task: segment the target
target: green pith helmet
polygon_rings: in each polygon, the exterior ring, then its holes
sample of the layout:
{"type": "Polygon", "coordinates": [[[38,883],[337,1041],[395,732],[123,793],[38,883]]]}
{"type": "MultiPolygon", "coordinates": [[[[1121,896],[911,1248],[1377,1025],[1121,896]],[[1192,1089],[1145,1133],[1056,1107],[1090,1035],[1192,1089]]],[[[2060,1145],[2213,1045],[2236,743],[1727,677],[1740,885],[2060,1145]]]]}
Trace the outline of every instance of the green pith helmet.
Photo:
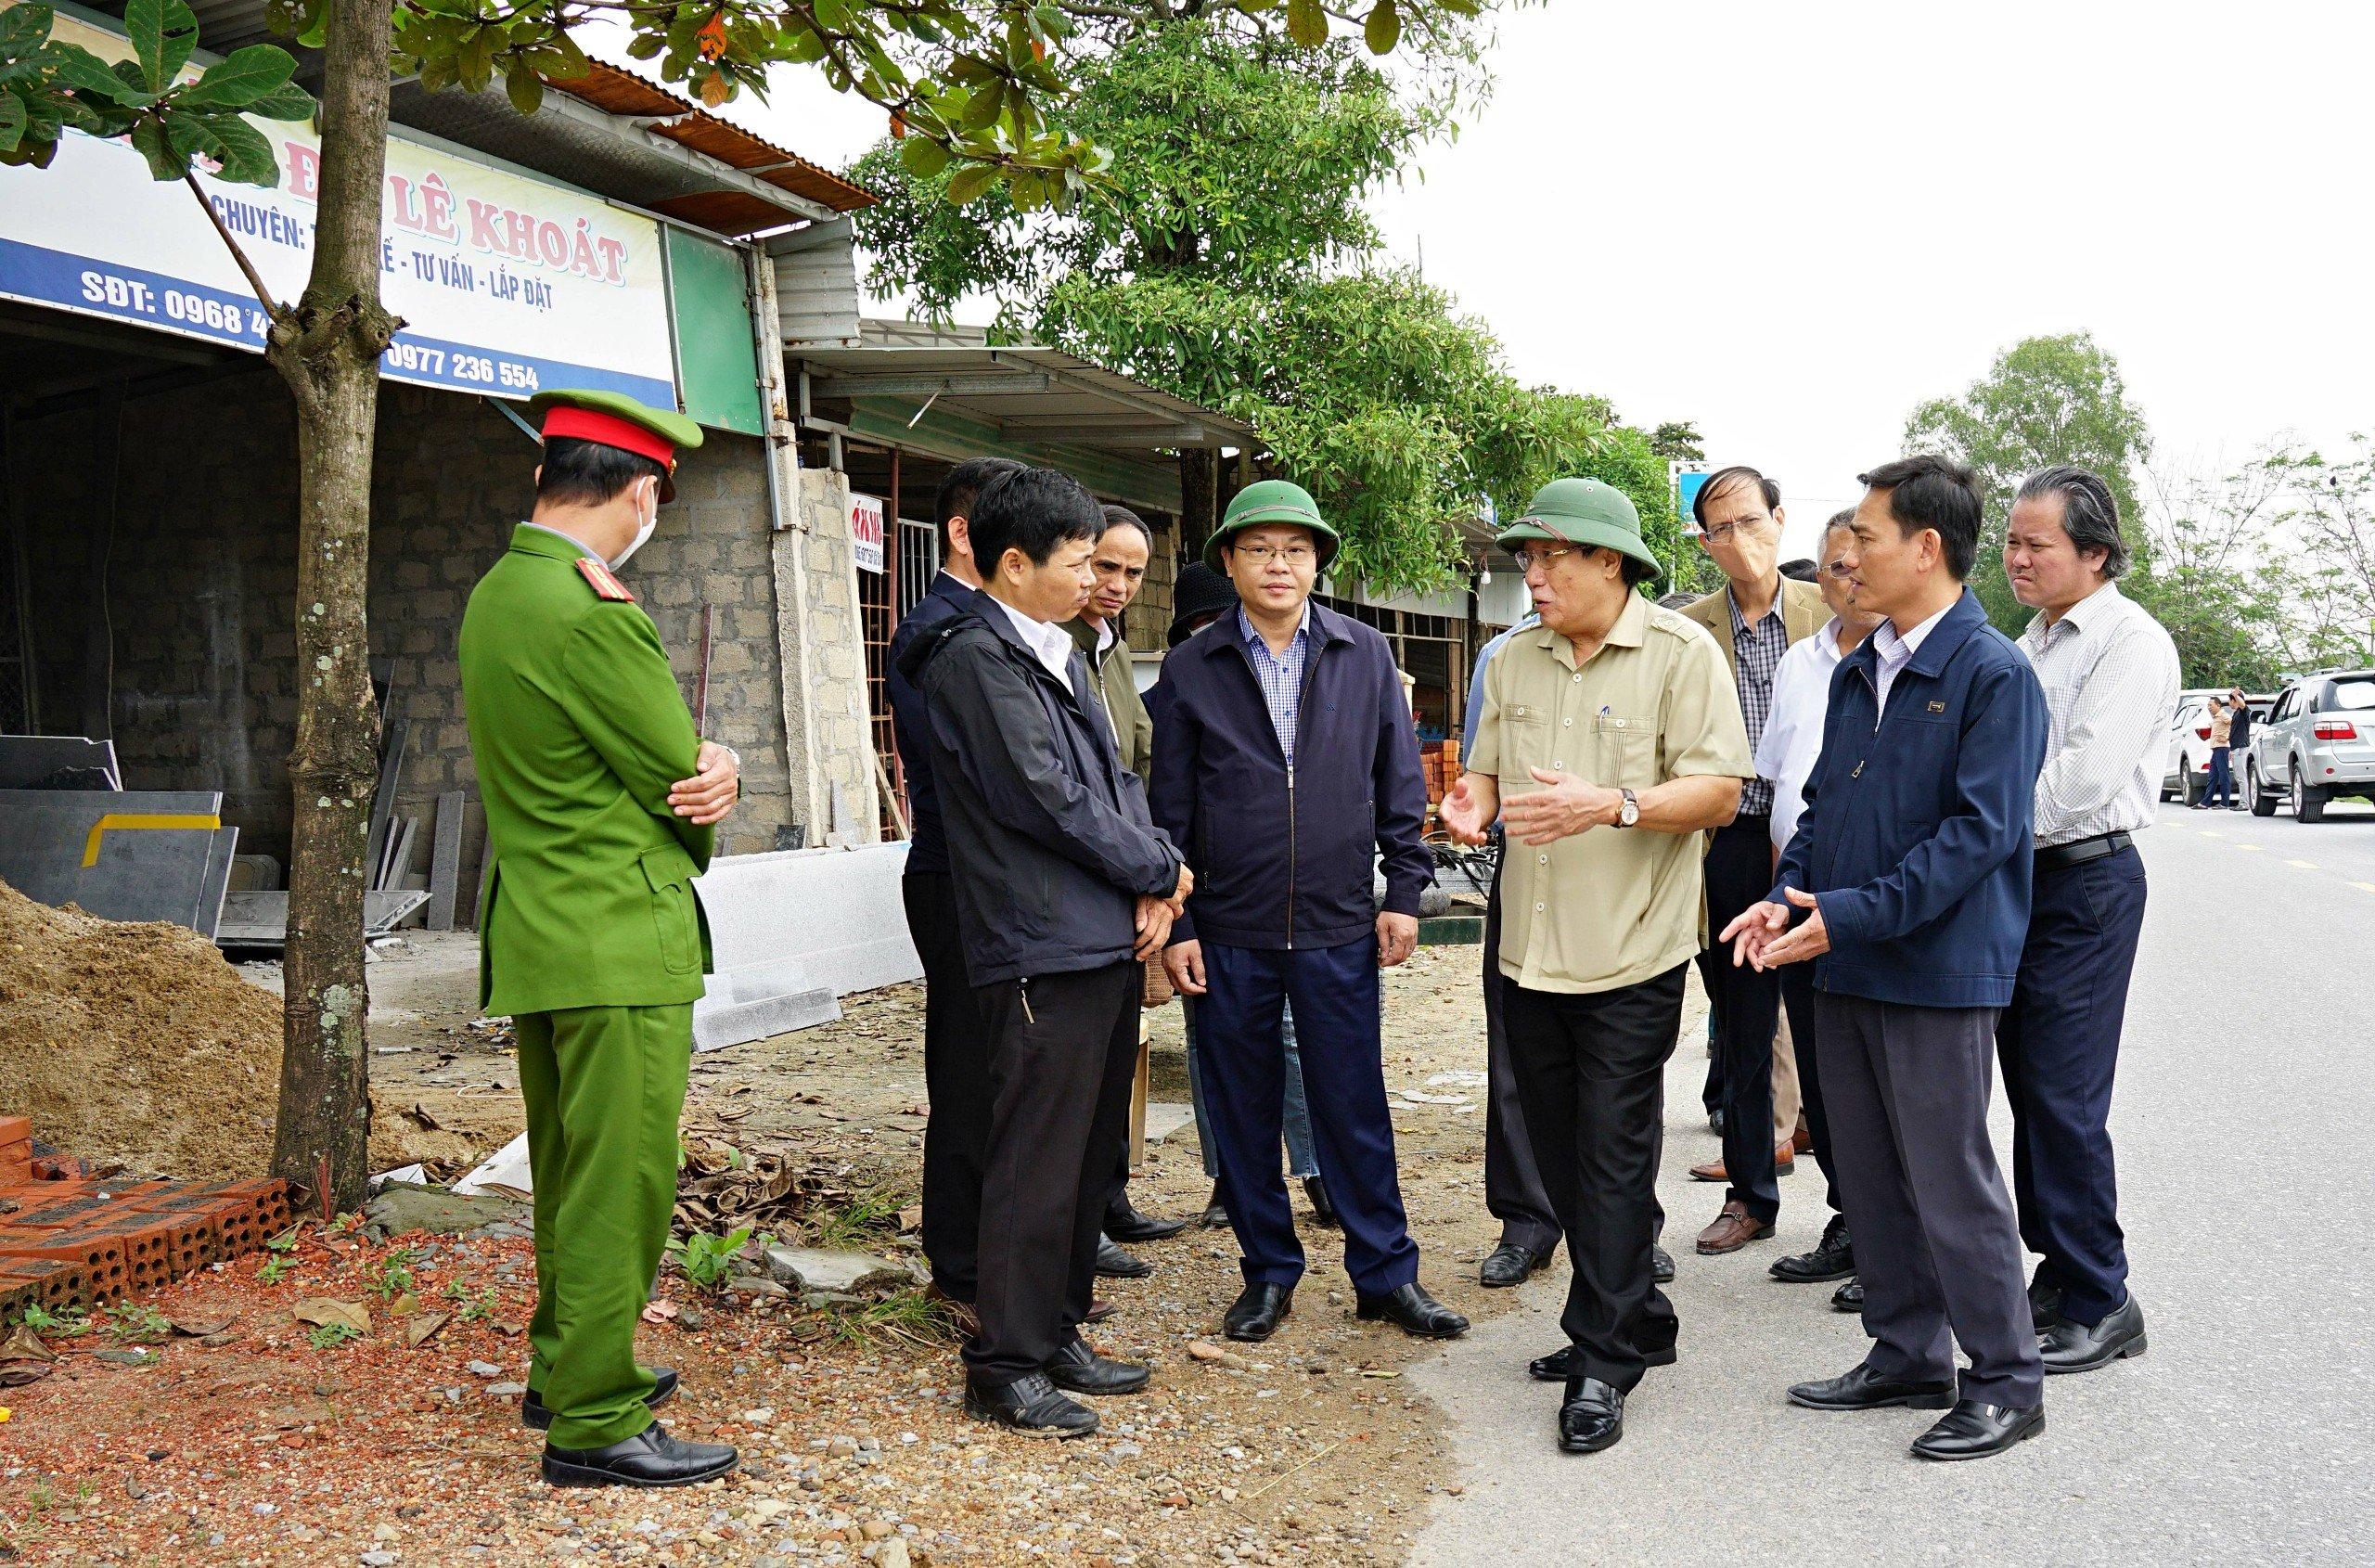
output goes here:
{"type": "Polygon", "coordinates": [[[1224,557],[1229,538],[1246,528],[1270,524],[1301,526],[1312,532],[1319,571],[1325,572],[1342,544],[1337,531],[1324,520],[1310,495],[1300,486],[1283,480],[1264,480],[1246,486],[1232,498],[1223,519],[1207,542],[1203,558],[1206,565],[1225,573],[1224,557]]]}
{"type": "Polygon", "coordinates": [[[635,453],[659,462],[665,471],[660,484],[660,499],[664,502],[674,499],[674,473],[677,451],[700,447],[704,437],[700,426],[682,414],[654,408],[621,392],[601,390],[553,389],[540,392],[529,400],[529,409],[541,417],[543,436],[584,440],[635,453]]]}
{"type": "Polygon", "coordinates": [[[1496,534],[1495,543],[1505,549],[1526,541],[1546,540],[1573,545],[1605,546],[1634,558],[1662,574],[1665,568],[1643,540],[1638,514],[1633,501],[1621,491],[1602,482],[1585,478],[1563,478],[1545,485],[1535,494],[1525,513],[1496,534]]]}

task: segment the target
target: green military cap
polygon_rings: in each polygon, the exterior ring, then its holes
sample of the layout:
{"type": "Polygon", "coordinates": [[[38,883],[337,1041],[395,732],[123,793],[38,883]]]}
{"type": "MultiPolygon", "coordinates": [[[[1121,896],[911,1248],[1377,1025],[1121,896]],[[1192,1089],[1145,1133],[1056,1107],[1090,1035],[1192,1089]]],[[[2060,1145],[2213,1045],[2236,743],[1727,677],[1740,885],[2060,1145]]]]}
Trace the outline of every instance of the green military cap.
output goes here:
{"type": "Polygon", "coordinates": [[[1312,532],[1318,557],[1318,570],[1325,572],[1336,554],[1341,542],[1339,533],[1322,518],[1315,501],[1303,488],[1284,480],[1264,480],[1246,486],[1232,498],[1223,519],[1207,542],[1203,560],[1214,570],[1226,572],[1222,558],[1228,540],[1236,533],[1251,527],[1274,524],[1300,526],[1312,532]]]}
{"type": "Polygon", "coordinates": [[[584,440],[625,450],[658,461],[665,470],[659,489],[661,502],[674,500],[673,476],[677,450],[699,448],[705,438],[700,426],[682,414],[656,409],[623,393],[601,390],[551,389],[539,392],[528,401],[531,410],[542,416],[542,436],[584,440]]]}
{"type": "Polygon", "coordinates": [[[1585,478],[1565,478],[1552,482],[1537,491],[1527,510],[1496,536],[1496,544],[1505,548],[1530,540],[1552,540],[1572,545],[1605,546],[1625,554],[1662,572],[1664,567],[1643,541],[1638,515],[1633,501],[1621,491],[1602,482],[1585,478]]]}

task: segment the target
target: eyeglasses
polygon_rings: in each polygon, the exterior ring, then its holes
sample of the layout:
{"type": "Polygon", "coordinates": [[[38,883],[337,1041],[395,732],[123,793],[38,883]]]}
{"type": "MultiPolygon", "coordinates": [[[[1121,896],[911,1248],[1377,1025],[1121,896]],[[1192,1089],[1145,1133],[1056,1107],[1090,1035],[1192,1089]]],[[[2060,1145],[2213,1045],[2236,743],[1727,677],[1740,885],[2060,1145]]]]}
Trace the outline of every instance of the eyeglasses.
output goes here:
{"type": "Polygon", "coordinates": [[[1306,545],[1293,545],[1283,546],[1265,545],[1241,545],[1235,546],[1236,552],[1255,564],[1264,566],[1282,560],[1290,567],[1299,569],[1316,561],[1316,549],[1306,545]]]}
{"type": "Polygon", "coordinates": [[[1537,566],[1547,571],[1560,558],[1576,552],[1579,546],[1567,546],[1548,548],[1535,548],[1519,547],[1509,552],[1521,575],[1529,572],[1537,566]]]}
{"type": "Polygon", "coordinates": [[[1847,580],[1853,575],[1843,562],[1832,562],[1821,566],[1819,570],[1822,575],[1840,581],[1847,580]]]}

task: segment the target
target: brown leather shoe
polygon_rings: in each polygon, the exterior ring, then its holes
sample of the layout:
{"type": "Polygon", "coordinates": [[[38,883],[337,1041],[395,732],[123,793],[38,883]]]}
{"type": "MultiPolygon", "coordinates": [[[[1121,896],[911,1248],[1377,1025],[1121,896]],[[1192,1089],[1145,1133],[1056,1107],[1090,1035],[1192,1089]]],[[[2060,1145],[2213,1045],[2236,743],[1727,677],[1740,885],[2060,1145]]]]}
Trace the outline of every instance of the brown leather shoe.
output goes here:
{"type": "Polygon", "coordinates": [[[1100,1322],[1113,1316],[1116,1310],[1115,1303],[1108,1300],[1093,1297],[1091,1305],[1084,1320],[1087,1323],[1100,1322]]]}
{"type": "Polygon", "coordinates": [[[1696,1249],[1701,1254],[1716,1255],[1738,1251],[1749,1241],[1772,1237],[1775,1228],[1772,1221],[1759,1221],[1751,1216],[1742,1202],[1736,1200],[1726,1202],[1717,1218],[1697,1237],[1696,1249]]]}
{"type": "Polygon", "coordinates": [[[1813,1150],[1811,1133],[1803,1121],[1793,1133],[1790,1147],[1796,1154],[1811,1154],[1813,1150]]]}
{"type": "Polygon", "coordinates": [[[940,1310],[962,1339],[969,1340],[978,1337],[981,1330],[978,1314],[973,1304],[959,1300],[947,1293],[935,1282],[928,1283],[923,1293],[926,1299],[940,1310]]]}
{"type": "MultiPolygon", "coordinates": [[[[1689,1167],[1689,1176],[1695,1180],[1719,1183],[1727,1181],[1728,1177],[1724,1162],[1720,1159],[1689,1167]]],[[[1794,1167],[1793,1145],[1785,1143],[1776,1149],[1776,1177],[1792,1175],[1794,1167]]]]}

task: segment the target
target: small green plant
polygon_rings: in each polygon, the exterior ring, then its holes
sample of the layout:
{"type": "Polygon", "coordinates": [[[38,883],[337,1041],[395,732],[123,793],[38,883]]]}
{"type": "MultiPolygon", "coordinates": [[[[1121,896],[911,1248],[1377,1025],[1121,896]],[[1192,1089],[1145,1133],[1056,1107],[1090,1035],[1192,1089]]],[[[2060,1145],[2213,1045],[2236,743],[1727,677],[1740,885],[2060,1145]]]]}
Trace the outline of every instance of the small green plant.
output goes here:
{"type": "Polygon", "coordinates": [[[322,1350],[333,1349],[361,1337],[361,1331],[347,1322],[331,1322],[315,1327],[307,1335],[308,1343],[315,1348],[322,1350]]]}
{"type": "Polygon", "coordinates": [[[499,1295],[496,1288],[489,1285],[474,1294],[458,1279],[449,1281],[443,1293],[448,1300],[456,1304],[456,1315],[465,1322],[485,1321],[494,1317],[499,1305],[499,1295]]]}
{"type": "Polygon", "coordinates": [[[36,1304],[27,1305],[19,1316],[19,1321],[37,1334],[52,1337],[76,1337],[89,1332],[93,1325],[81,1308],[70,1308],[56,1314],[36,1304]]]}
{"type": "Polygon", "coordinates": [[[169,1337],[172,1326],[164,1314],[150,1305],[123,1301],[109,1307],[105,1326],[108,1333],[121,1343],[158,1343],[169,1337]]]}
{"type": "Polygon", "coordinates": [[[682,1239],[672,1238],[666,1244],[667,1253],[675,1257],[688,1282],[699,1292],[712,1295],[723,1293],[734,1274],[737,1256],[751,1238],[751,1227],[739,1227],[723,1236],[699,1231],[682,1239]]]}
{"type": "Polygon", "coordinates": [[[328,1234],[334,1238],[341,1239],[352,1236],[361,1229],[366,1221],[366,1216],[358,1212],[347,1212],[336,1215],[327,1227],[328,1234]]]}
{"type": "Polygon", "coordinates": [[[911,1201],[910,1196],[893,1188],[879,1187],[854,1195],[847,1203],[815,1220],[815,1244],[821,1248],[841,1250],[862,1249],[897,1232],[901,1209],[911,1201]]]}
{"type": "Polygon", "coordinates": [[[409,1248],[397,1248],[388,1253],[369,1273],[368,1287],[384,1301],[392,1301],[413,1289],[416,1282],[414,1266],[418,1260],[417,1253],[409,1248]]]}
{"type": "Polygon", "coordinates": [[[295,1268],[294,1259],[284,1253],[276,1253],[266,1259],[259,1270],[257,1277],[260,1283],[266,1285],[276,1285],[295,1268]]]}

